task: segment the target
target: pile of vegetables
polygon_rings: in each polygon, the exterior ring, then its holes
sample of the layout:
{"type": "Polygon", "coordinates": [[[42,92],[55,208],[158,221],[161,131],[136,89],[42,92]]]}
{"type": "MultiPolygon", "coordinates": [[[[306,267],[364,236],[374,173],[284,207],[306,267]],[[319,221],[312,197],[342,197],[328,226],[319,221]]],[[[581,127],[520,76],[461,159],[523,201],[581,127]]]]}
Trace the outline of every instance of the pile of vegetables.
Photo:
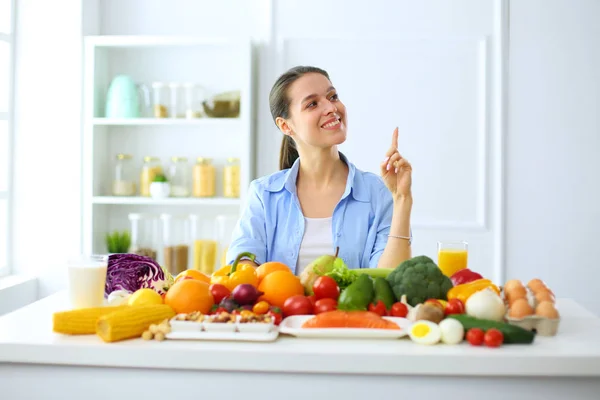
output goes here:
{"type": "Polygon", "coordinates": [[[105,297],[116,291],[126,291],[131,293],[143,288],[150,288],[161,294],[165,293],[173,282],[172,276],[155,261],[152,258],[133,254],[111,254],[108,258],[107,274],[105,288],[105,297]]]}

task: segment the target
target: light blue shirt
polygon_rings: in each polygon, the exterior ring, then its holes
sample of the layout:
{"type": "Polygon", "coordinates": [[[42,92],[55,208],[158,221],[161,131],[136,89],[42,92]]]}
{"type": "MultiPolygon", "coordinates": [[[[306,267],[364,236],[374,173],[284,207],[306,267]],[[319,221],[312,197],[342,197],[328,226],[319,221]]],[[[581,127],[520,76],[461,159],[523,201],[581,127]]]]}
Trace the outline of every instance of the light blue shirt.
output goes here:
{"type": "MultiPolygon", "coordinates": [[[[304,217],[296,194],[296,183],[300,162],[298,158],[292,167],[252,181],[248,190],[247,201],[233,233],[232,240],[226,256],[229,264],[242,252],[249,252],[254,254],[258,263],[277,261],[284,263],[295,273],[299,250],[304,232],[304,217]]],[[[340,152],[340,158],[350,167],[345,190],[333,213],[332,220],[332,241],[334,245],[331,254],[335,254],[335,248],[339,247],[339,255],[350,269],[365,268],[375,268],[387,242],[392,218],[393,202],[391,194],[380,177],[374,173],[360,171],[340,152]]]]}

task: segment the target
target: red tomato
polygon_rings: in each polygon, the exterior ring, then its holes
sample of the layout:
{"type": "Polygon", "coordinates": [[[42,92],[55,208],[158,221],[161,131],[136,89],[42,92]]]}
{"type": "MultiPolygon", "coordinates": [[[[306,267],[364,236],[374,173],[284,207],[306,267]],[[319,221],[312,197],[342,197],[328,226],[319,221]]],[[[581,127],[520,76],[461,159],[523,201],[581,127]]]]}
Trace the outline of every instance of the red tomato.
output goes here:
{"type": "Polygon", "coordinates": [[[317,300],[325,298],[329,298],[333,299],[337,301],[340,293],[339,287],[334,279],[328,276],[321,276],[313,283],[313,290],[317,300]]]}
{"type": "Polygon", "coordinates": [[[478,346],[482,345],[484,341],[484,331],[478,328],[472,328],[467,331],[466,338],[467,340],[471,345],[478,346]]]}
{"type": "Polygon", "coordinates": [[[368,307],[368,311],[373,312],[381,316],[385,316],[387,312],[386,307],[382,300],[378,300],[377,303],[378,304],[370,303],[368,307]]]}
{"type": "Polygon", "coordinates": [[[445,315],[456,314],[462,314],[466,311],[464,305],[461,300],[454,298],[456,299],[453,299],[449,300],[444,311],[445,315]]]}
{"type": "Polygon", "coordinates": [[[390,315],[394,317],[399,317],[404,318],[406,317],[408,313],[408,309],[406,305],[401,302],[397,302],[392,305],[390,312],[390,315]]]}
{"type": "Polygon", "coordinates": [[[504,338],[502,332],[497,329],[493,328],[491,328],[486,331],[484,338],[484,342],[486,346],[491,347],[499,347],[503,342],[504,338]]]}
{"type": "Polygon", "coordinates": [[[273,318],[275,326],[276,325],[280,325],[280,324],[282,320],[282,315],[281,310],[277,307],[271,307],[267,314],[273,318]]]}
{"type": "Polygon", "coordinates": [[[315,314],[319,314],[324,312],[336,310],[337,308],[337,301],[333,299],[328,298],[324,298],[324,299],[317,300],[314,308],[314,312],[315,314]]]}
{"type": "Polygon", "coordinates": [[[222,299],[227,297],[231,294],[230,293],[229,289],[225,286],[221,284],[211,284],[209,288],[210,291],[213,296],[215,304],[216,303],[220,303],[222,299]]]}
{"type": "Polygon", "coordinates": [[[315,307],[317,300],[317,299],[315,295],[310,295],[312,296],[308,296],[308,298],[311,302],[313,306],[313,308],[315,307]]]}
{"type": "Polygon", "coordinates": [[[284,303],[283,308],[283,312],[284,316],[299,315],[308,315],[313,314],[313,306],[310,300],[307,296],[301,295],[295,295],[288,298],[284,303]]]}

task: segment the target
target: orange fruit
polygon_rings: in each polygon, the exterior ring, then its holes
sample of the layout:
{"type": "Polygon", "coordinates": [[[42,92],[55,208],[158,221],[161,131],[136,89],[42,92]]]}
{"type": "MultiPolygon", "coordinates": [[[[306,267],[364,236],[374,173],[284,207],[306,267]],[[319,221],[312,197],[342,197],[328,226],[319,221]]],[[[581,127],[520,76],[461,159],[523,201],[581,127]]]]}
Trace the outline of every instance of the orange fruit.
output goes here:
{"type": "Polygon", "coordinates": [[[178,282],[174,283],[168,290],[164,300],[165,304],[169,305],[177,314],[184,313],[190,313],[196,311],[207,314],[214,304],[214,299],[209,288],[209,284],[199,280],[193,279],[183,279],[178,282]]]}
{"type": "Polygon", "coordinates": [[[279,270],[266,275],[260,283],[257,289],[264,294],[259,298],[268,302],[270,304],[282,308],[285,300],[295,295],[304,295],[304,288],[300,281],[300,279],[291,272],[288,267],[288,271],[279,270]]]}
{"type": "Polygon", "coordinates": [[[263,280],[265,276],[273,272],[278,271],[286,271],[291,272],[290,268],[286,265],[279,262],[273,261],[271,262],[267,262],[263,264],[256,268],[256,272],[259,282],[263,280]]]}
{"type": "Polygon", "coordinates": [[[177,282],[187,277],[193,279],[199,280],[207,283],[210,284],[210,276],[207,275],[199,271],[191,269],[190,269],[183,271],[177,275],[174,281],[175,282],[177,282]]]}

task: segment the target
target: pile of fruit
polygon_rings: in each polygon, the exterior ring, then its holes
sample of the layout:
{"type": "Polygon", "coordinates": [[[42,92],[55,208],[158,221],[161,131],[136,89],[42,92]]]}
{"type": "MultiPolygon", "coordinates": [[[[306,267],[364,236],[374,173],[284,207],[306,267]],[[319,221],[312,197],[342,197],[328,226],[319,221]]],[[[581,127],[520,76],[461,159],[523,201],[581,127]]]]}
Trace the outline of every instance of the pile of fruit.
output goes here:
{"type": "Polygon", "coordinates": [[[240,253],[232,264],[224,266],[209,276],[195,270],[186,270],[173,278],[150,258],[134,255],[114,255],[109,258],[106,293],[111,307],[82,314],[85,310],[74,310],[73,314],[57,313],[54,331],[61,333],[98,333],[112,341],[142,336],[161,339],[165,331],[158,329],[166,318],[178,315],[217,315],[242,316],[250,321],[267,318],[278,326],[285,317],[299,315],[317,315],[306,328],[337,328],[344,327],[382,329],[397,328],[388,323],[395,317],[411,320],[408,336],[416,343],[432,345],[437,343],[456,344],[466,341],[471,344],[497,347],[503,344],[529,344],[534,341],[537,325],[522,325],[524,317],[538,317],[558,321],[558,313],[554,307],[554,295],[540,280],[531,280],[528,292],[519,281],[510,281],[502,288],[467,267],[447,277],[428,256],[417,256],[403,262],[396,269],[349,269],[337,254],[322,256],[306,267],[300,276],[296,276],[287,265],[277,262],[268,262],[256,267],[243,263],[242,258],[254,259],[254,254],[240,253]],[[127,328],[113,324],[124,323],[124,306],[138,308],[136,324],[126,322],[127,328]],[[522,300],[531,304],[523,312],[517,311],[522,300]],[[99,318],[105,322],[100,330],[99,318]],[[120,313],[105,317],[116,310],[120,313]]]}

